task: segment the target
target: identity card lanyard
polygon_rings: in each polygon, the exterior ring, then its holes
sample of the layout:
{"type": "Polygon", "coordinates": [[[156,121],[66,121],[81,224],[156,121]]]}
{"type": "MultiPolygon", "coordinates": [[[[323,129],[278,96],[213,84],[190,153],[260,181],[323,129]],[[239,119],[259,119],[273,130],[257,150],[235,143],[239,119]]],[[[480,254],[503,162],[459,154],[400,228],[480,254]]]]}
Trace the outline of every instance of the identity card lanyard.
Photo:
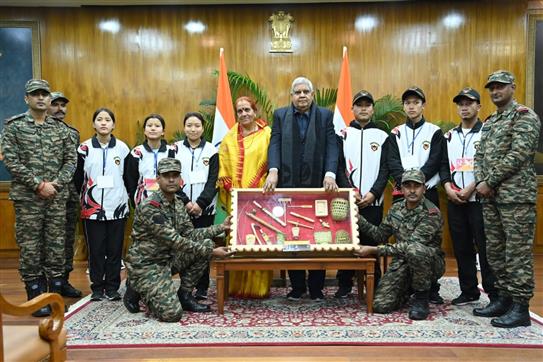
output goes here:
{"type": "MultiPolygon", "coordinates": [[[[413,151],[414,146],[414,143],[417,137],[421,131],[423,127],[420,127],[418,131],[415,134],[411,143],[409,143],[408,138],[408,136],[409,132],[406,132],[406,137],[405,137],[407,145],[407,152],[409,153],[410,148],[412,151],[411,153],[414,154],[414,149],[413,151]]],[[[408,128],[407,125],[405,126],[406,130],[408,128]]]]}
{"type": "Polygon", "coordinates": [[[466,140],[467,136],[460,130],[460,132],[457,132],[462,143],[463,147],[462,157],[464,157],[464,152],[465,154],[466,147],[468,147],[475,133],[470,131],[468,134],[470,135],[470,136],[467,142],[467,146],[466,144],[466,140]]]}
{"type": "MultiPolygon", "coordinates": [[[[192,157],[192,161],[191,170],[192,172],[193,166],[195,164],[194,160],[195,156],[195,150],[197,150],[192,148],[192,146],[190,149],[192,157]]],[[[198,163],[199,159],[200,159],[203,152],[203,147],[197,159],[196,160],[196,164],[198,163]]],[[[199,148],[198,146],[197,148],[199,148]]]]}
{"type": "Polygon", "coordinates": [[[102,175],[105,175],[106,164],[107,156],[109,147],[108,145],[104,148],[103,149],[103,170],[102,175]]]}
{"type": "Polygon", "coordinates": [[[159,150],[158,148],[155,152],[153,149],[154,159],[154,175],[156,178],[157,174],[157,170],[158,158],[158,154],[159,150]]]}

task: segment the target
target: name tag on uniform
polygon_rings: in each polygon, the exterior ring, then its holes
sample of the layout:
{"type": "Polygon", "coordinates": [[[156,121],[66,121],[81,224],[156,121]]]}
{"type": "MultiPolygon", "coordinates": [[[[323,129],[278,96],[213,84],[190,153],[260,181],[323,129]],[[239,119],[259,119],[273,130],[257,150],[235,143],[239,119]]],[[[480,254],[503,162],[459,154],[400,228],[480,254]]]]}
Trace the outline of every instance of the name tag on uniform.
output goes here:
{"type": "Polygon", "coordinates": [[[405,171],[406,170],[407,170],[415,168],[420,168],[420,165],[418,164],[418,160],[415,156],[411,155],[409,155],[403,158],[402,159],[402,165],[405,171]]]}
{"type": "Polygon", "coordinates": [[[157,183],[155,178],[144,178],[144,188],[149,191],[158,191],[159,187],[157,183]]]}
{"type": "Polygon", "coordinates": [[[114,186],[113,176],[104,175],[100,176],[98,176],[97,181],[97,188],[104,189],[113,188],[114,186]]]}
{"type": "Polygon", "coordinates": [[[189,174],[189,179],[191,184],[195,184],[204,183],[208,180],[204,171],[191,171],[189,174]]]}
{"type": "Polygon", "coordinates": [[[472,158],[460,158],[458,159],[457,159],[454,165],[456,171],[466,172],[470,172],[474,170],[474,159],[472,158]]]}

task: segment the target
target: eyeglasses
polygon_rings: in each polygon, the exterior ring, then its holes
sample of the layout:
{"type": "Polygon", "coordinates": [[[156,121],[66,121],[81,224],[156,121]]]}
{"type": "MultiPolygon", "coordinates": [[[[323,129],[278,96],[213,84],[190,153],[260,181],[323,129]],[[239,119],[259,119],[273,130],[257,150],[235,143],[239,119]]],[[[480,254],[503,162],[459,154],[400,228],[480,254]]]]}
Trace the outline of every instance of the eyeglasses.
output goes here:
{"type": "Polygon", "coordinates": [[[302,95],[300,94],[308,95],[312,93],[312,91],[310,90],[297,90],[292,92],[294,93],[292,94],[297,95],[302,95]]]}

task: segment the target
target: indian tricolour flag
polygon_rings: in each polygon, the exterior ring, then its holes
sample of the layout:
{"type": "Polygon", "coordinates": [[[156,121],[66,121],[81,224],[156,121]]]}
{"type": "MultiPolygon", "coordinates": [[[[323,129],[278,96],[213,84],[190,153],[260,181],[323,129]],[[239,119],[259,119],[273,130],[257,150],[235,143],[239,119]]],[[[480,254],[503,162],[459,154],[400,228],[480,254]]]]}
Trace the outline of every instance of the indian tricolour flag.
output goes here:
{"type": "Polygon", "coordinates": [[[235,117],[232,102],[232,98],[228,80],[227,71],[224,56],[224,49],[220,48],[220,59],[219,76],[214,123],[212,142],[213,145],[218,148],[223,138],[230,129],[235,123],[235,117]]]}
{"type": "Polygon", "coordinates": [[[347,47],[343,47],[343,59],[341,67],[338,88],[335,110],[333,118],[334,127],[337,134],[340,134],[340,131],[346,128],[350,122],[354,117],[351,108],[352,95],[351,84],[351,79],[347,51],[347,47]]]}

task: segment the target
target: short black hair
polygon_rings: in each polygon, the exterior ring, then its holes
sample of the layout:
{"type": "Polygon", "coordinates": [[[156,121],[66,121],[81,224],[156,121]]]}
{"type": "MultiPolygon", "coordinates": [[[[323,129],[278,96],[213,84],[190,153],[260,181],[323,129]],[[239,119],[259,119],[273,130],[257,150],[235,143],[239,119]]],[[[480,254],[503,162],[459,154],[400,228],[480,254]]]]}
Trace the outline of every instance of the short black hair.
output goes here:
{"type": "Polygon", "coordinates": [[[159,114],[154,113],[150,113],[144,120],[143,125],[143,129],[145,129],[147,121],[152,118],[155,118],[159,120],[161,124],[163,129],[165,129],[165,121],[163,117],[159,114]]]}
{"type": "Polygon", "coordinates": [[[94,113],[92,119],[93,124],[97,116],[100,112],[106,112],[111,118],[114,124],[115,122],[115,117],[114,113],[110,109],[104,107],[98,108],[94,113]]]}
{"type": "Polygon", "coordinates": [[[201,113],[197,112],[189,112],[187,113],[186,113],[183,119],[183,126],[187,125],[186,124],[187,119],[191,117],[194,117],[200,120],[202,124],[203,127],[205,122],[203,115],[201,113]]]}

